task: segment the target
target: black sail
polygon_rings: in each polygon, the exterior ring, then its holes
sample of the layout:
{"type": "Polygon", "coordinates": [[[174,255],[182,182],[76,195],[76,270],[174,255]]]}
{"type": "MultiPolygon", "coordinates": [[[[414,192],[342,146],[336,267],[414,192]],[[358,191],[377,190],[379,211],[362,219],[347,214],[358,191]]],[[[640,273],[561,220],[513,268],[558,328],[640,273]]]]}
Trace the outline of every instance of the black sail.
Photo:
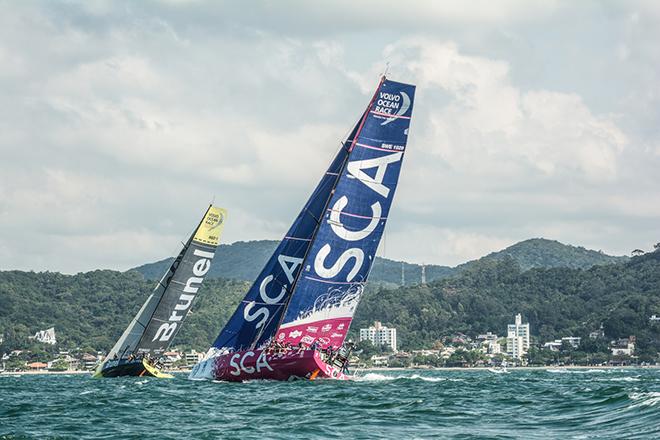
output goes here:
{"type": "Polygon", "coordinates": [[[211,266],[224,224],[227,210],[210,205],[199,225],[192,234],[175,260],[124,332],[99,368],[100,370],[109,359],[124,358],[132,354],[149,354],[153,357],[158,357],[167,349],[179,331],[198,293],[202,283],[211,266]]]}

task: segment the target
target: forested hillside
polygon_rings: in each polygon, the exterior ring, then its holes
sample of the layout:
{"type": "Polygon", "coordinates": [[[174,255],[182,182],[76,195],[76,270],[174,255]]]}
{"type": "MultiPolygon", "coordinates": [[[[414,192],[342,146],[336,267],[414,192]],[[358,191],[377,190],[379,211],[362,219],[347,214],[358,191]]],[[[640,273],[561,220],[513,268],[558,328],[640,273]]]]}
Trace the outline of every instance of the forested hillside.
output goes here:
{"type": "MultiPolygon", "coordinates": [[[[570,245],[563,244],[557,241],[540,238],[534,238],[517,243],[503,250],[487,255],[476,261],[512,259],[524,270],[535,268],[547,268],[562,267],[586,269],[596,265],[603,265],[626,262],[629,258],[625,256],[610,256],[600,251],[596,251],[570,245]]],[[[470,262],[459,266],[456,269],[467,267],[476,262],[470,262]]]]}
{"type": "Polygon", "coordinates": [[[660,326],[648,320],[652,314],[660,315],[660,251],[634,258],[627,263],[581,269],[559,268],[522,270],[513,259],[486,259],[464,271],[458,276],[429,284],[397,289],[380,289],[365,296],[356,314],[355,327],[364,326],[376,318],[398,329],[401,346],[405,348],[428,346],[440,336],[458,332],[474,335],[489,331],[506,336],[506,325],[513,322],[514,313],[522,313],[524,319],[530,323],[532,335],[542,342],[570,335],[585,337],[602,323],[607,337],[612,338],[636,335],[641,348],[652,346],[660,350],[660,326]]]}
{"type": "MultiPolygon", "coordinates": [[[[353,330],[377,320],[398,328],[400,345],[404,348],[417,348],[430,345],[443,336],[461,332],[471,335],[489,331],[503,335],[514,314],[519,312],[530,322],[532,335],[543,341],[569,335],[585,335],[603,323],[608,338],[637,335],[640,348],[658,347],[659,327],[647,319],[653,314],[660,314],[660,251],[633,258],[627,263],[581,269],[559,268],[522,270],[513,259],[487,259],[471,266],[456,276],[428,284],[387,289],[377,284],[369,285],[358,311],[353,330]]],[[[5,337],[0,351],[33,345],[27,338],[38,330],[55,326],[60,348],[80,346],[106,350],[114,343],[154,286],[154,281],[147,281],[136,272],[97,271],[70,276],[61,274],[9,271],[0,273],[0,333],[5,337]]],[[[236,306],[249,286],[248,282],[207,278],[190,317],[174,343],[204,349],[209,346],[236,306]]]]}
{"type": "MultiPolygon", "coordinates": [[[[59,346],[68,348],[87,347],[107,351],[121,334],[156,284],[152,281],[147,281],[137,272],[94,271],[71,276],[47,272],[41,273],[10,271],[0,273],[0,335],[4,335],[4,341],[0,346],[0,351],[34,345],[27,337],[32,335],[38,330],[54,326],[59,346]]],[[[218,279],[205,280],[201,294],[177,339],[178,343],[207,349],[249,286],[246,282],[218,279]]]]}

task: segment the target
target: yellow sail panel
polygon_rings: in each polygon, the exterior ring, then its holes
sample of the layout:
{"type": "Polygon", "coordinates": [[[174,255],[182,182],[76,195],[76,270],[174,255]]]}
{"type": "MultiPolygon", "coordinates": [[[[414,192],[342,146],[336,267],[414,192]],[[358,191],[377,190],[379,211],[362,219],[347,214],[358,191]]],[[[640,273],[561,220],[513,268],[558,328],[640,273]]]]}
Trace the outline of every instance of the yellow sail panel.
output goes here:
{"type": "Polygon", "coordinates": [[[205,216],[194,236],[193,240],[199,243],[215,246],[218,245],[221,233],[224,227],[224,223],[228,212],[223,208],[211,206],[205,216]]]}

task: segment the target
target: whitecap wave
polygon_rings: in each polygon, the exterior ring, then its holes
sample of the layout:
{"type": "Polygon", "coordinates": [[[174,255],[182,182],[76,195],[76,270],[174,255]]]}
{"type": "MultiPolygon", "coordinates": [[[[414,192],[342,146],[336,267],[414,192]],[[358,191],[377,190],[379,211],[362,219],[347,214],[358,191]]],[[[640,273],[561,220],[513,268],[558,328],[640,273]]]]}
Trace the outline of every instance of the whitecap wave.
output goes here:
{"type": "Polygon", "coordinates": [[[654,406],[660,402],[660,392],[640,392],[636,393],[632,393],[628,396],[637,403],[631,406],[654,406]]]}
{"type": "Polygon", "coordinates": [[[557,368],[553,369],[552,368],[548,369],[545,369],[545,371],[550,373],[571,374],[592,374],[596,373],[603,374],[609,373],[609,371],[604,369],[587,369],[589,370],[581,369],[557,368]]]}
{"type": "Polygon", "coordinates": [[[640,378],[636,377],[614,377],[616,378],[603,379],[601,380],[614,381],[633,382],[637,382],[641,380],[640,378]]]}
{"type": "Polygon", "coordinates": [[[451,379],[443,377],[433,377],[423,376],[418,374],[406,375],[388,375],[377,373],[368,373],[361,376],[354,377],[353,380],[358,381],[382,381],[405,380],[419,380],[429,382],[440,382],[449,380],[452,381],[461,381],[464,379],[451,379]]]}

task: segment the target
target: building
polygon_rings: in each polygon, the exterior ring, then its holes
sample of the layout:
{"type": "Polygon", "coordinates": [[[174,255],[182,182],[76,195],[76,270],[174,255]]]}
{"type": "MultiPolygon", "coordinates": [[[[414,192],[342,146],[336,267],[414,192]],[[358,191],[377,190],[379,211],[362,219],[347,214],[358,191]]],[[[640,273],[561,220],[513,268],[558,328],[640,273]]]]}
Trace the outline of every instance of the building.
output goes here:
{"type": "Polygon", "coordinates": [[[544,343],[543,345],[543,349],[547,349],[548,350],[557,352],[561,350],[562,346],[562,341],[558,339],[553,341],[544,343]]]}
{"type": "Polygon", "coordinates": [[[181,353],[180,353],[176,351],[167,351],[169,352],[164,352],[161,359],[162,361],[163,366],[167,369],[168,369],[172,368],[173,364],[178,361],[181,360],[181,353]]]}
{"type": "Polygon", "coordinates": [[[546,342],[543,346],[544,349],[548,349],[552,351],[560,351],[565,344],[569,345],[576,350],[580,346],[581,338],[577,337],[570,336],[572,337],[564,337],[550,342],[546,342]]]}
{"type": "Polygon", "coordinates": [[[521,314],[517,314],[515,317],[515,324],[509,324],[507,330],[507,354],[514,358],[521,359],[527,352],[530,345],[530,334],[529,323],[523,324],[521,314]]]}
{"type": "Polygon", "coordinates": [[[491,340],[486,340],[482,342],[482,348],[486,354],[494,355],[502,353],[501,352],[501,346],[496,339],[489,339],[491,340]]]}
{"type": "Polygon", "coordinates": [[[569,337],[565,337],[561,338],[561,342],[569,344],[572,348],[577,349],[579,346],[581,341],[581,337],[577,337],[571,336],[569,337]]]}
{"type": "Polygon", "coordinates": [[[486,332],[488,333],[478,335],[476,339],[478,340],[476,341],[495,341],[499,338],[498,337],[497,335],[490,332],[486,332]]]}
{"type": "Polygon", "coordinates": [[[44,343],[51,345],[56,345],[56,339],[54,327],[51,327],[50,329],[38,331],[35,335],[30,338],[34,339],[39,342],[44,343]]]}
{"type": "Polygon", "coordinates": [[[64,362],[67,366],[67,370],[77,370],[79,365],[79,360],[73,357],[67,352],[60,352],[59,356],[51,361],[48,362],[48,367],[49,369],[53,367],[53,365],[59,362],[64,362]]]}
{"type": "Polygon", "coordinates": [[[385,345],[395,352],[397,351],[397,337],[395,328],[389,328],[381,325],[381,322],[375,321],[373,326],[365,329],[365,328],[360,329],[360,333],[359,340],[362,341],[369,340],[373,345],[380,346],[385,345]]]}
{"type": "Polygon", "coordinates": [[[375,355],[371,357],[372,365],[375,366],[382,366],[387,367],[389,362],[389,356],[377,356],[375,355]]]}
{"type": "Polygon", "coordinates": [[[600,339],[605,337],[604,328],[603,329],[603,325],[601,322],[599,329],[591,332],[589,335],[589,338],[592,339],[600,339]]]}
{"type": "Polygon", "coordinates": [[[184,354],[184,358],[186,362],[186,365],[191,366],[193,366],[199,362],[204,359],[204,353],[198,352],[194,350],[190,350],[189,352],[185,353],[184,354]]]}
{"type": "Polygon", "coordinates": [[[87,353],[84,353],[80,359],[83,369],[88,370],[92,370],[97,367],[96,366],[99,360],[99,358],[95,355],[87,353]]]}
{"type": "MultiPolygon", "coordinates": [[[[660,316],[653,314],[649,319],[649,321],[654,322],[660,322],[660,316]]],[[[1,339],[0,341],[1,343],[1,339]]]]}
{"type": "Polygon", "coordinates": [[[628,338],[621,339],[611,342],[611,352],[613,356],[633,356],[635,349],[636,336],[631,336],[628,338]]]}
{"type": "Polygon", "coordinates": [[[40,370],[44,370],[49,367],[47,363],[39,362],[33,362],[26,365],[29,370],[36,370],[36,371],[40,370]]]}

